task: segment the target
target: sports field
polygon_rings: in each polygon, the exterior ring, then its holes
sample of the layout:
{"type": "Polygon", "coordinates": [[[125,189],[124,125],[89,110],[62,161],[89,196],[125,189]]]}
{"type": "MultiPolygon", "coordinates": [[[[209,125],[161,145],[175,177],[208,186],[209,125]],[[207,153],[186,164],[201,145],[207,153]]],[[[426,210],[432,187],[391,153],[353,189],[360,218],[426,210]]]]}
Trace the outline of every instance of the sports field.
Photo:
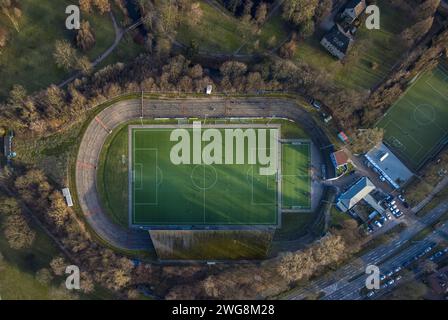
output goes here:
{"type": "Polygon", "coordinates": [[[428,159],[435,154],[448,139],[448,64],[445,62],[439,64],[439,66],[433,70],[425,73],[416,80],[399,101],[398,100],[378,123],[378,126],[385,129],[385,142],[389,146],[399,155],[404,159],[406,163],[414,169],[418,169],[428,159]]]}
{"type": "MultiPolygon", "coordinates": [[[[131,196],[129,199],[131,224],[140,226],[223,225],[279,225],[279,184],[277,178],[277,167],[274,174],[262,175],[260,169],[266,167],[261,164],[258,156],[255,164],[249,164],[248,139],[244,144],[244,163],[236,164],[237,142],[233,145],[235,164],[193,164],[174,164],[170,155],[178,141],[169,141],[172,131],[180,128],[171,126],[153,126],[139,127],[129,126],[131,162],[130,169],[131,176],[130,185],[131,196]]],[[[275,157],[280,157],[280,144],[276,138],[277,146],[271,145],[270,139],[265,139],[267,154],[276,149],[275,157]]],[[[263,126],[250,125],[252,130],[261,128],[269,132],[273,130],[279,134],[279,125],[263,126]]],[[[224,130],[234,126],[222,126],[212,128],[225,136],[224,130]]],[[[194,138],[192,126],[188,125],[184,129],[194,138]]],[[[203,151],[208,143],[199,140],[203,151]]],[[[194,153],[194,146],[191,142],[191,158],[194,153]]],[[[257,141],[262,140],[257,129],[257,141]]],[[[224,158],[224,150],[221,156],[224,158]]]]}
{"type": "Polygon", "coordinates": [[[297,141],[295,142],[287,143],[283,144],[282,149],[282,202],[283,208],[296,209],[304,210],[305,209],[310,209],[311,205],[311,199],[310,195],[311,191],[310,170],[311,150],[310,141],[297,141]]]}

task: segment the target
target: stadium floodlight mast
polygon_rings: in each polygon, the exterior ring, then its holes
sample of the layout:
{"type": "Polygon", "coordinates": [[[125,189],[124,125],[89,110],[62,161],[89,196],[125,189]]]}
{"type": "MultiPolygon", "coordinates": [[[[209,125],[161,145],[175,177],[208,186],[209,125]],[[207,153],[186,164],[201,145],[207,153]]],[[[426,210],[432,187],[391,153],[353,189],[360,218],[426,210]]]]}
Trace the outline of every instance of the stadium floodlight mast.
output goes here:
{"type": "Polygon", "coordinates": [[[259,174],[265,176],[277,174],[278,168],[278,152],[279,132],[277,128],[273,129],[259,129],[249,128],[245,130],[233,128],[224,130],[224,138],[221,130],[214,128],[202,130],[201,121],[194,121],[193,126],[192,138],[189,130],[185,129],[176,129],[171,132],[170,141],[177,142],[172,148],[170,154],[170,159],[173,164],[178,165],[188,165],[193,164],[202,165],[245,164],[247,154],[247,164],[260,164],[259,174]],[[208,142],[204,147],[203,142],[208,142]],[[246,144],[247,139],[247,149],[245,148],[246,144]]]}
{"type": "Polygon", "coordinates": [[[140,118],[143,119],[144,117],[144,93],[145,92],[141,91],[141,114],[140,118]]]}

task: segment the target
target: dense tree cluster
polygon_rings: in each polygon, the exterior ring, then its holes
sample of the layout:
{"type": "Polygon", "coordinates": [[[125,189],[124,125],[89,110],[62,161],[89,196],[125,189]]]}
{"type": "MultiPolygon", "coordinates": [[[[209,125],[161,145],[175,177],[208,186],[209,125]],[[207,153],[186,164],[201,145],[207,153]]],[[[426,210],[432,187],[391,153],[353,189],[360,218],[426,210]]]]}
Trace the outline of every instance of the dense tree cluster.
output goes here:
{"type": "Polygon", "coordinates": [[[28,248],[33,244],[35,237],[35,232],[31,229],[22,213],[19,203],[14,198],[10,198],[2,197],[0,200],[0,219],[2,228],[6,239],[10,247],[17,250],[21,249],[28,248]]]}
{"type": "Polygon", "coordinates": [[[362,154],[367,152],[374,147],[379,145],[383,141],[384,135],[384,128],[369,128],[367,129],[358,129],[354,135],[353,134],[353,139],[351,143],[351,147],[352,151],[356,154],[362,154]]]}
{"type": "MultiPolygon", "coordinates": [[[[89,73],[91,69],[91,64],[86,56],[79,55],[75,48],[66,40],[58,40],[55,44],[55,50],[53,55],[55,60],[56,65],[60,68],[64,69],[67,71],[74,71],[72,70],[80,71],[85,74],[89,73]]],[[[85,40],[88,42],[80,42],[79,45],[87,50],[92,43],[83,38],[85,40]]],[[[88,40],[91,41],[92,39],[88,40]]]]}
{"type": "MultiPolygon", "coordinates": [[[[47,226],[59,240],[70,255],[76,259],[75,261],[82,270],[81,278],[82,282],[81,289],[87,293],[94,289],[94,281],[99,283],[112,290],[121,290],[128,286],[133,285],[132,272],[138,272],[130,260],[115,254],[111,251],[100,247],[91,241],[84,225],[65,205],[59,191],[55,190],[41,170],[30,169],[17,176],[14,182],[9,181],[10,187],[15,189],[18,195],[17,199],[1,198],[1,217],[5,235],[12,247],[18,249],[28,247],[34,239],[35,233],[28,226],[20,211],[18,201],[23,201],[28,208],[33,208],[33,214],[47,226]]],[[[35,277],[42,282],[52,281],[53,276],[58,277],[65,275],[65,268],[70,264],[64,257],[57,257],[50,262],[51,273],[48,269],[40,270],[35,277]]]]}
{"type": "Polygon", "coordinates": [[[332,0],[285,0],[282,7],[283,11],[282,14],[283,18],[291,23],[298,28],[298,33],[306,38],[314,33],[317,23],[318,25],[322,20],[324,18],[331,13],[332,5],[332,0]]]}
{"type": "Polygon", "coordinates": [[[4,108],[0,108],[0,112],[8,122],[18,128],[29,127],[35,131],[53,131],[74,117],[107,99],[126,92],[178,92],[203,93],[207,85],[214,84],[215,91],[229,93],[254,93],[262,91],[293,91],[320,99],[331,107],[335,118],[348,130],[359,125],[364,114],[363,106],[364,94],[344,89],[330,81],[327,75],[312,68],[304,62],[298,62],[277,58],[267,58],[254,65],[232,60],[223,62],[212,76],[209,68],[206,73],[201,65],[193,63],[181,55],[168,58],[166,64],[161,66],[158,57],[153,55],[142,55],[126,66],[120,63],[108,66],[91,75],[74,81],[66,90],[53,86],[32,96],[27,96],[25,90],[19,86],[14,87],[4,108]]]}
{"type": "Polygon", "coordinates": [[[271,5],[274,4],[272,0],[263,1],[241,0],[228,0],[224,2],[226,8],[236,16],[247,22],[252,22],[258,25],[262,25],[266,21],[271,5]]]}
{"type": "Polygon", "coordinates": [[[293,252],[286,253],[277,258],[267,260],[259,265],[251,264],[240,266],[235,266],[206,277],[194,284],[183,283],[171,288],[166,296],[167,299],[263,299],[277,295],[287,290],[291,283],[308,278],[320,272],[341,262],[354,252],[358,251],[362,243],[362,236],[358,229],[357,222],[345,224],[338,230],[333,230],[326,236],[306,249],[293,252]]]}
{"type": "Polygon", "coordinates": [[[436,11],[440,4],[440,0],[412,0],[410,4],[406,4],[411,6],[413,1],[413,10],[407,9],[412,18],[413,23],[400,34],[401,40],[409,47],[416,43],[424,37],[431,28],[433,24],[436,11]]]}
{"type": "Polygon", "coordinates": [[[308,278],[316,272],[318,268],[320,268],[342,260],[345,258],[346,249],[346,245],[342,238],[338,236],[329,236],[324,238],[309,248],[308,249],[292,253],[285,254],[281,259],[278,265],[278,270],[279,274],[289,281],[296,281],[308,278]]]}
{"type": "Polygon", "coordinates": [[[103,14],[111,11],[111,6],[109,0],[79,0],[79,5],[81,10],[85,13],[90,13],[95,9],[97,9],[100,14],[103,14]]]}

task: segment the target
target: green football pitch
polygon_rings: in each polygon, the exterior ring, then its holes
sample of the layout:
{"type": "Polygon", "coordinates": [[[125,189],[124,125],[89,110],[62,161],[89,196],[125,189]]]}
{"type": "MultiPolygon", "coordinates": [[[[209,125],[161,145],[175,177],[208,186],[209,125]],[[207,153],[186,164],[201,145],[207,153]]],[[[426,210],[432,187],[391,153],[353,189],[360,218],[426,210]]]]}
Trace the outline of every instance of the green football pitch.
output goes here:
{"type": "Polygon", "coordinates": [[[425,73],[416,80],[399,101],[398,100],[378,123],[378,126],[385,129],[385,142],[414,169],[418,169],[425,161],[436,153],[446,141],[448,137],[448,64],[446,63],[440,63],[438,67],[425,73]]]}
{"type": "Polygon", "coordinates": [[[306,210],[311,208],[311,188],[310,173],[311,147],[310,142],[306,141],[298,142],[286,144],[283,144],[282,151],[282,204],[283,208],[306,210]]]}
{"type": "MultiPolygon", "coordinates": [[[[267,175],[260,175],[261,164],[229,164],[218,165],[192,164],[173,164],[170,155],[172,148],[178,143],[170,141],[171,132],[177,127],[169,128],[142,128],[130,127],[131,153],[130,208],[132,225],[143,226],[222,225],[279,225],[279,193],[277,174],[267,175]]],[[[270,151],[269,138],[265,147],[270,151]]],[[[190,125],[187,130],[190,134],[193,130],[190,125]]],[[[207,144],[202,141],[202,149],[207,144]]],[[[269,130],[280,130],[277,128],[269,130]]],[[[219,131],[224,132],[221,127],[219,131]]]]}

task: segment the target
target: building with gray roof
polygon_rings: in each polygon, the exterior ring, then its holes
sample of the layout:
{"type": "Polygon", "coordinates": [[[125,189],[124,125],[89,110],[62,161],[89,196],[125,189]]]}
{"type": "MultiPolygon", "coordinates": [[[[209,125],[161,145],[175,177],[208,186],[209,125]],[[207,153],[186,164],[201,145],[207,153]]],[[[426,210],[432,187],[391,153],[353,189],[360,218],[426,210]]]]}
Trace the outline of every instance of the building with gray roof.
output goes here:
{"type": "Polygon", "coordinates": [[[353,38],[348,34],[344,32],[340,26],[336,24],[321,40],[321,45],[327,49],[330,53],[339,59],[342,60],[346,55],[353,42],[353,38]]]}
{"type": "Polygon", "coordinates": [[[346,212],[356,205],[360,201],[362,200],[377,188],[375,186],[367,177],[364,177],[359,180],[351,187],[346,191],[340,195],[336,204],[339,210],[346,212]]]}
{"type": "Polygon", "coordinates": [[[379,146],[375,147],[368,152],[365,156],[366,158],[371,164],[395,189],[399,189],[409,181],[413,176],[413,174],[403,162],[382,142],[379,146]]]}

